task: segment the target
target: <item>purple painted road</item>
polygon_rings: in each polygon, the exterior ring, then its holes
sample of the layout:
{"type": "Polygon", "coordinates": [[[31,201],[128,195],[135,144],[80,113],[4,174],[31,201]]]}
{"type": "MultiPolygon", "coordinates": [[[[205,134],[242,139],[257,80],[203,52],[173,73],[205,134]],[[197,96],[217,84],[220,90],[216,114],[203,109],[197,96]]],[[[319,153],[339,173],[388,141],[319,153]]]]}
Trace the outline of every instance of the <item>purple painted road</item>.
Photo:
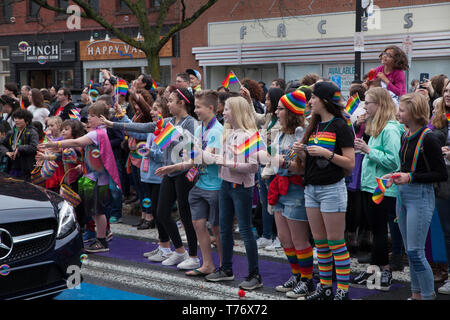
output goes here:
{"type": "MultiPolygon", "coordinates": [[[[149,262],[143,255],[143,253],[154,250],[157,246],[156,242],[117,237],[117,236],[109,243],[110,251],[107,253],[101,253],[97,255],[149,265],[153,264],[176,270],[176,266],[163,266],[159,263],[149,262]]],[[[288,279],[291,275],[290,267],[288,263],[279,262],[263,259],[259,255],[259,267],[264,286],[274,288],[288,279]]],[[[247,260],[245,256],[235,254],[233,257],[233,272],[237,280],[243,280],[248,274],[247,265],[247,260]]],[[[380,293],[379,291],[366,289],[350,288],[350,299],[361,299],[367,296],[380,293]]],[[[219,257],[216,252],[212,252],[215,265],[219,267],[219,257]]],[[[392,284],[391,291],[405,286],[398,284],[392,284]]],[[[198,255],[201,261],[201,251],[198,249],[198,255]]]]}

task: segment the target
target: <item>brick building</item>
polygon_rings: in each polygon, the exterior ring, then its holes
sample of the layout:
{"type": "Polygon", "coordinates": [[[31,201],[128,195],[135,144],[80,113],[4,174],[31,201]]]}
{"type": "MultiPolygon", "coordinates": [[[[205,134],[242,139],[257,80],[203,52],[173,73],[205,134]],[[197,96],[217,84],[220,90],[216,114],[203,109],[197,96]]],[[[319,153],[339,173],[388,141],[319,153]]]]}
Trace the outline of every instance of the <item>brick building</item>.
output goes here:
{"type": "MultiPolygon", "coordinates": [[[[354,66],[355,1],[351,0],[230,0],[220,0],[189,27],[173,37],[171,45],[160,59],[162,67],[162,83],[166,84],[174,80],[176,74],[188,68],[198,69],[203,74],[203,87],[216,88],[223,80],[229,71],[233,69],[239,78],[248,77],[268,83],[279,76],[288,80],[300,79],[306,73],[313,72],[332,79],[340,84],[344,92],[353,78],[354,66]]],[[[110,55],[107,48],[103,55],[106,32],[93,21],[83,21],[81,31],[67,31],[66,18],[44,9],[40,13],[41,24],[36,17],[36,6],[28,0],[17,3],[11,8],[3,6],[0,10],[0,61],[9,71],[9,79],[22,83],[45,83],[56,82],[78,87],[92,79],[98,80],[99,67],[105,67],[126,78],[131,78],[138,73],[145,71],[146,61],[138,54],[127,53],[125,47],[121,46],[122,56],[110,55]],[[24,62],[17,48],[19,41],[28,41],[37,45],[58,43],[66,55],[58,60],[39,64],[39,59],[24,62]],[[100,55],[90,58],[84,50],[93,46],[100,55]],[[15,17],[15,23],[10,22],[10,17],[15,17]]],[[[369,10],[366,22],[367,31],[363,32],[365,49],[362,53],[362,73],[379,64],[378,57],[380,51],[388,45],[394,44],[406,49],[411,48],[411,68],[407,75],[409,80],[419,77],[419,73],[450,73],[450,5],[449,1],[403,0],[392,1],[375,0],[375,7],[369,10]]],[[[120,0],[90,0],[107,20],[131,35],[137,35],[139,31],[136,21],[120,0]]],[[[168,26],[180,19],[180,7],[176,4],[167,19],[168,26]]],[[[205,0],[187,0],[187,17],[205,0]]],[[[147,0],[149,15],[156,14],[158,0],[147,0]]],[[[0,71],[0,93],[8,73],[0,71]]],[[[57,2],[67,5],[68,1],[51,0],[57,2]]],[[[1,4],[9,0],[0,0],[1,4]]]]}
{"type": "MultiPolygon", "coordinates": [[[[0,93],[2,93],[5,82],[10,81],[16,82],[21,85],[28,84],[34,87],[49,87],[54,84],[68,87],[74,90],[78,90],[90,80],[99,81],[99,68],[106,68],[127,80],[134,79],[142,72],[146,72],[147,61],[143,53],[125,44],[114,37],[92,20],[81,19],[80,29],[69,30],[67,26],[67,16],[43,9],[30,0],[9,4],[10,0],[0,0],[0,64],[0,93]],[[18,44],[26,42],[29,48],[29,52],[22,52],[18,44]]],[[[104,18],[129,36],[139,37],[139,29],[135,17],[127,6],[121,0],[89,0],[92,6],[101,13],[104,18]]],[[[171,82],[172,58],[178,55],[179,42],[176,35],[164,49],[160,58],[163,82],[171,82]]],[[[163,32],[167,31],[170,26],[178,21],[179,11],[176,5],[167,15],[163,32]]],[[[146,0],[149,19],[157,19],[159,1],[155,0],[146,0]]],[[[67,8],[72,2],[61,0],[50,0],[49,4],[67,8]]]]}

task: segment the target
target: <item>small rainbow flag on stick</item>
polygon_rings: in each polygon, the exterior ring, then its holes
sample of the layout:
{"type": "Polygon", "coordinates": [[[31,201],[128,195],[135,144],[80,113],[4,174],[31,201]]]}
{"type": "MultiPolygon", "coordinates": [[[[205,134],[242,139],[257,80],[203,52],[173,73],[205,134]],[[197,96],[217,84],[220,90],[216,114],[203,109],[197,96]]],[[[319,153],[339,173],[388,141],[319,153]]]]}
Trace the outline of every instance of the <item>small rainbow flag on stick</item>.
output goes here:
{"type": "Polygon", "coordinates": [[[450,122],[450,113],[446,113],[446,117],[448,122],[450,122]]]}
{"type": "Polygon", "coordinates": [[[266,149],[266,147],[258,131],[238,147],[238,152],[240,153],[244,153],[246,159],[258,151],[266,149]]]}
{"type": "Polygon", "coordinates": [[[165,149],[170,143],[176,139],[181,135],[179,131],[170,123],[168,123],[158,136],[154,139],[154,143],[156,143],[161,149],[165,149]]]}
{"type": "Polygon", "coordinates": [[[372,198],[372,199],[376,204],[380,204],[382,201],[383,200],[386,188],[386,185],[389,180],[389,179],[376,178],[377,183],[377,187],[374,192],[372,198]]]}
{"type": "Polygon", "coordinates": [[[358,94],[357,91],[354,95],[349,98],[345,107],[346,112],[352,115],[357,108],[360,103],[360,99],[358,94]]]}
{"type": "Polygon", "coordinates": [[[153,78],[152,81],[152,89],[154,90],[158,87],[155,81],[154,80],[153,78]]]}
{"type": "Polygon", "coordinates": [[[222,85],[226,88],[228,88],[229,84],[232,83],[239,83],[240,85],[240,82],[236,76],[233,71],[230,71],[230,72],[226,78],[222,83],[222,85]]]}
{"type": "Polygon", "coordinates": [[[122,79],[118,79],[117,86],[118,94],[121,95],[126,95],[128,91],[129,88],[126,81],[122,79]]]}
{"type": "Polygon", "coordinates": [[[23,101],[21,97],[20,99],[20,108],[22,109],[26,109],[23,101]]]}

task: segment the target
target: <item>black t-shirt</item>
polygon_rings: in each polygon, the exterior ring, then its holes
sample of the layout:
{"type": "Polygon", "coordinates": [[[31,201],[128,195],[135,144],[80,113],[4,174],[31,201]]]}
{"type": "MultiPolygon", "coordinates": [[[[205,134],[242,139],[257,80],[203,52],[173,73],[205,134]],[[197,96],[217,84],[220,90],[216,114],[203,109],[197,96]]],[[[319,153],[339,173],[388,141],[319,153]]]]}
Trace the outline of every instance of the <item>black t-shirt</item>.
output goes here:
{"type": "Polygon", "coordinates": [[[403,133],[402,140],[402,146],[399,153],[401,164],[401,172],[409,173],[413,171],[412,176],[412,183],[433,183],[447,180],[448,179],[446,167],[444,159],[442,155],[441,146],[435,133],[432,132],[424,133],[422,147],[417,150],[418,154],[416,156],[416,147],[422,134],[425,129],[425,127],[408,137],[403,133]],[[414,159],[416,163],[415,169],[413,165],[414,159]]]}
{"type": "MultiPolygon", "coordinates": [[[[342,118],[335,118],[327,122],[321,122],[316,129],[312,133],[308,141],[308,146],[318,146],[323,147],[339,155],[342,155],[342,148],[354,148],[354,139],[352,130],[342,118]]],[[[310,156],[308,153],[306,159],[305,180],[304,178],[305,185],[327,185],[336,183],[345,177],[344,169],[338,166],[322,157],[310,156]]]]}

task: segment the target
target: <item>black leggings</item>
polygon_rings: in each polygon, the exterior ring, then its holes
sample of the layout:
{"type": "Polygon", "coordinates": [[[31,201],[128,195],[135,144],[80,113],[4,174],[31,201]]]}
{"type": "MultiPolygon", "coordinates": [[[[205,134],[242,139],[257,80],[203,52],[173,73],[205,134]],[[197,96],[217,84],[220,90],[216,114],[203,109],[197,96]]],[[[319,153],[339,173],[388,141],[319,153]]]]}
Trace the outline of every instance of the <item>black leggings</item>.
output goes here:
{"type": "Polygon", "coordinates": [[[371,264],[380,266],[389,265],[388,236],[388,218],[391,211],[395,214],[396,204],[396,198],[384,196],[384,198],[380,204],[374,203],[372,199],[373,193],[363,192],[363,200],[366,207],[367,217],[370,229],[373,235],[372,253],[371,258],[371,264]]]}
{"type": "Polygon", "coordinates": [[[159,238],[160,242],[166,242],[170,241],[169,235],[168,235],[163,226],[157,217],[157,211],[159,199],[160,184],[154,184],[150,183],[142,182],[143,191],[144,193],[144,197],[151,199],[152,203],[151,202],[150,212],[155,220],[156,226],[158,230],[159,238]]]}
{"type": "Polygon", "coordinates": [[[197,239],[194,227],[192,222],[192,218],[188,198],[189,192],[194,185],[193,183],[188,181],[184,173],[183,173],[174,177],[164,176],[160,188],[159,198],[156,217],[162,225],[172,241],[173,245],[177,249],[183,246],[177,225],[173,219],[171,212],[175,201],[177,200],[180,217],[185,229],[189,250],[189,256],[197,256],[197,239]]]}

